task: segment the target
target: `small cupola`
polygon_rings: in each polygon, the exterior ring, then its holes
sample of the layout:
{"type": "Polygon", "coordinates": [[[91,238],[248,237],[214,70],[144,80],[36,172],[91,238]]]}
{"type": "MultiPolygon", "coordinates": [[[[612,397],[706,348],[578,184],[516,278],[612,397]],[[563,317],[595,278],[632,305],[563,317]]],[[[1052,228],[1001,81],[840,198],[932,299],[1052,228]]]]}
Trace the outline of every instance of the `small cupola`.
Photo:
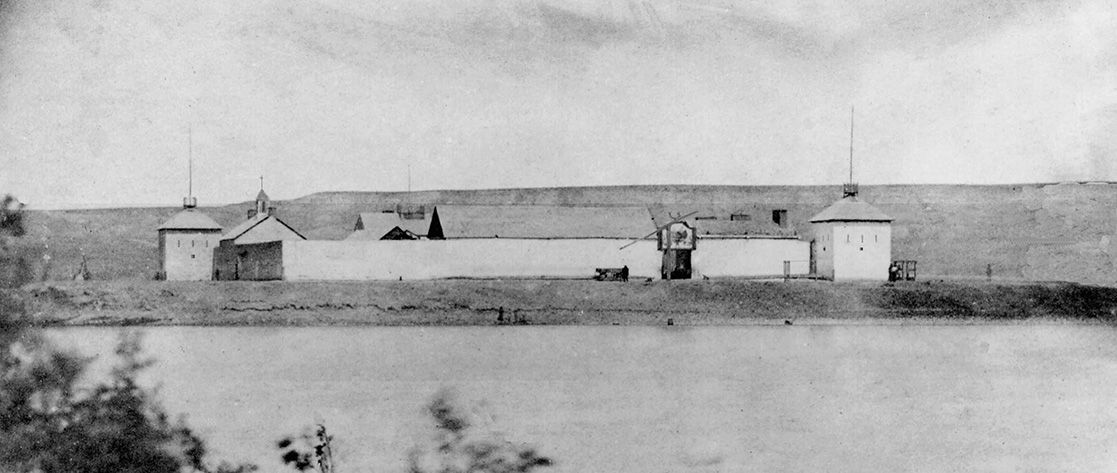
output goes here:
{"type": "Polygon", "coordinates": [[[255,201],[256,205],[255,206],[256,213],[260,215],[267,215],[271,209],[270,205],[270,200],[268,196],[262,188],[261,188],[256,197],[255,201]]]}

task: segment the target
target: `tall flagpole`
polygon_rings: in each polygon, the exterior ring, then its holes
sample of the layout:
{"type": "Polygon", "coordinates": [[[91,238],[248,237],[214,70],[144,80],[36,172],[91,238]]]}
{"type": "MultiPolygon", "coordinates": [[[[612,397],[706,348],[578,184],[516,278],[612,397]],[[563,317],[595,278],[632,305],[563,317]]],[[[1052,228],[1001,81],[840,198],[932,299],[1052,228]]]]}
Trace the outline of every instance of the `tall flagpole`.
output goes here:
{"type": "Polygon", "coordinates": [[[193,197],[192,190],[192,124],[188,126],[188,175],[189,173],[188,182],[188,197],[193,197]]]}
{"type": "Polygon", "coordinates": [[[850,136],[850,141],[849,145],[850,149],[849,162],[849,183],[853,185],[853,150],[854,128],[854,106],[851,105],[850,123],[851,127],[850,136]]]}

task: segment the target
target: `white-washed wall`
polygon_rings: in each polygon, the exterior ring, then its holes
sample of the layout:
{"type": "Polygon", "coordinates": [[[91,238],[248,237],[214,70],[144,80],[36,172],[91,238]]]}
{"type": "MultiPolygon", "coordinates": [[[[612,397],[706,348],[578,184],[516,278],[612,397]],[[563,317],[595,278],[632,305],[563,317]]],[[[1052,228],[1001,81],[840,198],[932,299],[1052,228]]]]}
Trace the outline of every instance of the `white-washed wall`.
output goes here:
{"type": "Polygon", "coordinates": [[[809,270],[810,246],[809,242],[791,239],[703,239],[698,242],[697,248],[692,255],[692,264],[694,272],[699,276],[717,277],[782,275],[784,271],[784,261],[791,261],[791,275],[807,274],[809,270]]]}
{"type": "Polygon", "coordinates": [[[887,223],[860,222],[842,223],[833,226],[833,280],[871,280],[886,281],[888,277],[888,268],[891,263],[891,226],[887,223]]]}
{"type": "Polygon", "coordinates": [[[208,280],[212,279],[213,252],[219,241],[220,232],[209,232],[166,230],[160,233],[161,266],[166,280],[208,280]]]}
{"type": "Polygon", "coordinates": [[[830,279],[834,279],[834,239],[835,233],[834,229],[835,225],[833,222],[824,222],[812,224],[812,229],[815,240],[815,253],[816,271],[818,275],[830,279]]]}
{"type": "Polygon", "coordinates": [[[659,277],[661,258],[654,241],[640,241],[620,251],[630,240],[608,239],[551,240],[521,239],[456,239],[450,240],[392,241],[283,241],[284,280],[365,280],[428,279],[458,277],[593,277],[595,268],[628,266],[632,277],[659,277]]]}

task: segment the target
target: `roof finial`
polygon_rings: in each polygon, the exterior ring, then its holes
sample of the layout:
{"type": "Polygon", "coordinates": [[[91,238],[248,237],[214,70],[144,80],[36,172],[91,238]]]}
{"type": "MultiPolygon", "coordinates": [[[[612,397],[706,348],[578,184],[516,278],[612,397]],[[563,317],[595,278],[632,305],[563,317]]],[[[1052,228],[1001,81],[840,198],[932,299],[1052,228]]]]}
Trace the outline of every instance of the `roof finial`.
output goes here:
{"type": "Polygon", "coordinates": [[[260,184],[260,190],[263,191],[264,189],[264,176],[262,175],[259,176],[260,184]]]}

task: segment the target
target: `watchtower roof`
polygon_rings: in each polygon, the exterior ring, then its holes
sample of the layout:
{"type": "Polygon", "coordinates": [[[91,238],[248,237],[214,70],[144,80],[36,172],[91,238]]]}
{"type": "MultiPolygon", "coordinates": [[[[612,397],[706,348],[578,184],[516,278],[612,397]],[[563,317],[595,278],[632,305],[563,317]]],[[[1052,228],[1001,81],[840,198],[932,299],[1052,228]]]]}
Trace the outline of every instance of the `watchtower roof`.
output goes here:
{"type": "Polygon", "coordinates": [[[221,231],[223,228],[210,217],[194,208],[187,208],[177,213],[158,227],[157,230],[194,230],[221,231]]]}
{"type": "Polygon", "coordinates": [[[880,210],[865,202],[860,200],[857,196],[852,195],[844,197],[811,218],[809,221],[815,223],[837,221],[880,222],[892,222],[893,218],[885,214],[880,210]]]}

